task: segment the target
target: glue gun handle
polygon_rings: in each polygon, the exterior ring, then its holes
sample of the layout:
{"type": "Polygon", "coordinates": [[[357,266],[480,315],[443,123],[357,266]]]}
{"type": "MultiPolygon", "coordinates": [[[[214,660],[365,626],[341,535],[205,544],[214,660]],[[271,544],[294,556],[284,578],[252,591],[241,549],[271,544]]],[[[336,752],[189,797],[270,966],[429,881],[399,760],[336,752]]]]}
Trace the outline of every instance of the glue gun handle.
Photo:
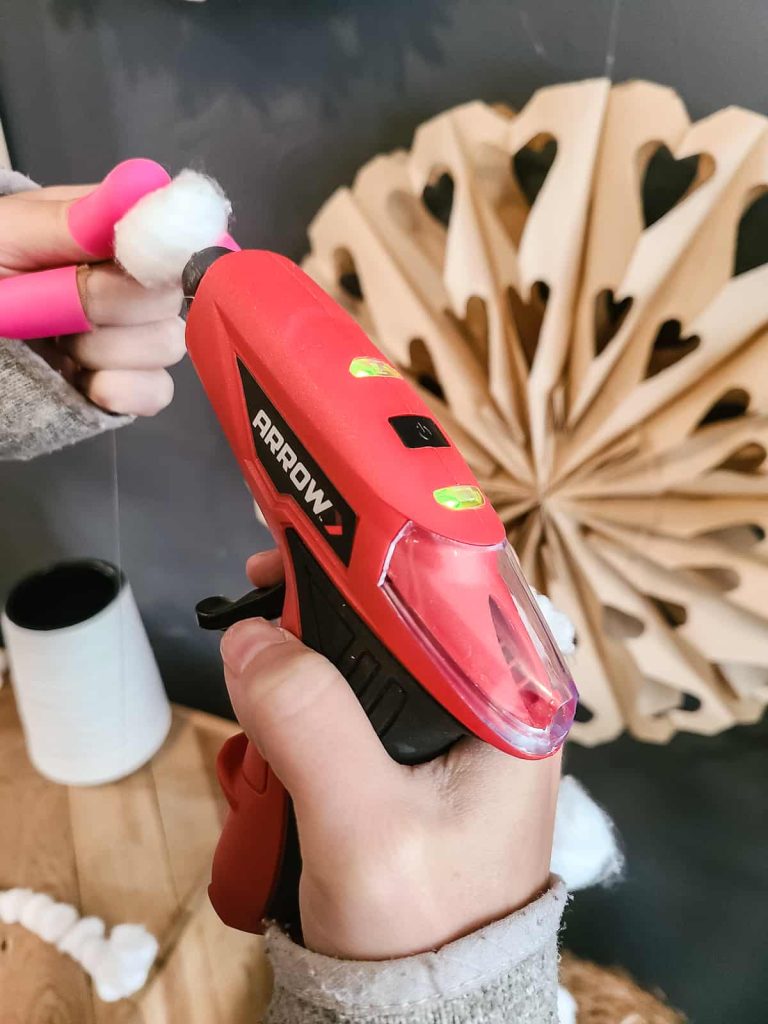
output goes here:
{"type": "Polygon", "coordinates": [[[267,764],[244,734],[240,733],[227,740],[218,755],[217,770],[220,784],[230,808],[214,855],[209,895],[212,905],[226,925],[246,932],[261,933],[266,909],[276,885],[283,859],[289,810],[287,793],[267,764]]]}

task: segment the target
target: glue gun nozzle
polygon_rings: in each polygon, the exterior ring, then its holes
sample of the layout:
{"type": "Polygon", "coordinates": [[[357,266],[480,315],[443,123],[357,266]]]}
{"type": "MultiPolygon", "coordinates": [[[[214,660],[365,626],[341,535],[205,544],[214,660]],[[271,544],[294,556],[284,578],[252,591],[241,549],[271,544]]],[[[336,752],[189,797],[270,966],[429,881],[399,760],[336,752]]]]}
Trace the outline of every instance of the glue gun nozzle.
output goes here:
{"type": "Polygon", "coordinates": [[[186,320],[188,312],[199,285],[208,269],[222,256],[229,254],[232,250],[223,246],[211,246],[195,252],[188,261],[182,274],[182,284],[184,299],[181,314],[182,318],[186,320]]]}

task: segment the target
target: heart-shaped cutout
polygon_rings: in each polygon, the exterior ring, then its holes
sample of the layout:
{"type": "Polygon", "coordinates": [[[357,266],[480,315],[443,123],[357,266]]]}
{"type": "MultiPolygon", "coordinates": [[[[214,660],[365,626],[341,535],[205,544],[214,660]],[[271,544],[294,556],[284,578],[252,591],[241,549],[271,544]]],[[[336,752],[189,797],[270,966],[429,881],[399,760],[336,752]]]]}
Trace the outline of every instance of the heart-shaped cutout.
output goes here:
{"type": "Polygon", "coordinates": [[[442,172],[433,183],[427,183],[422,192],[422,202],[435,219],[447,228],[449,224],[454,200],[454,178],[447,172],[442,172]]]}
{"type": "Polygon", "coordinates": [[[655,151],[646,164],[641,187],[641,194],[644,224],[646,229],[659,220],[711,177],[714,170],[714,160],[709,154],[701,153],[677,159],[666,145],[661,145],[655,151]]]}
{"type": "Polygon", "coordinates": [[[681,694],[681,700],[678,711],[692,712],[698,710],[701,706],[701,700],[694,695],[686,692],[681,694]]]}
{"type": "Polygon", "coordinates": [[[659,328],[651,350],[644,378],[648,379],[668,368],[687,356],[699,346],[700,340],[698,335],[682,336],[681,331],[681,321],[674,319],[664,322],[659,328]]]}
{"type": "Polygon", "coordinates": [[[594,713],[579,699],[574,716],[575,722],[582,724],[588,724],[594,717],[594,713]]]}
{"type": "Polygon", "coordinates": [[[733,277],[757,268],[768,262],[768,189],[761,189],[747,206],[740,220],[737,232],[734,262],[733,277]]]}
{"type": "Polygon", "coordinates": [[[748,442],[732,453],[715,468],[720,470],[749,475],[757,472],[765,461],[767,453],[764,446],[756,442],[748,442]]]}
{"type": "Polygon", "coordinates": [[[532,207],[555,161],[558,147],[557,140],[550,133],[541,133],[533,138],[512,157],[512,172],[529,207],[532,207]]]}
{"type": "Polygon", "coordinates": [[[698,422],[697,428],[711,424],[736,419],[746,414],[750,404],[750,396],[745,390],[738,388],[728,390],[716,399],[698,422]]]}
{"type": "Polygon", "coordinates": [[[714,565],[710,566],[694,566],[686,569],[695,577],[702,580],[709,586],[723,593],[729,592],[737,588],[741,581],[739,574],[734,568],[714,565]]]}
{"type": "Polygon", "coordinates": [[[620,328],[630,310],[633,301],[630,295],[617,301],[613,290],[604,289],[595,297],[594,318],[594,355],[598,355],[604,350],[620,328]]]}
{"type": "Polygon", "coordinates": [[[488,315],[486,302],[480,296],[471,296],[467,302],[465,315],[462,319],[449,310],[445,310],[445,314],[454,325],[458,331],[484,371],[488,371],[488,315]]]}
{"type": "Polygon", "coordinates": [[[338,249],[335,254],[335,259],[337,278],[339,285],[347,297],[358,302],[364,298],[360,280],[354,260],[348,249],[338,249]]]}
{"type": "Polygon", "coordinates": [[[603,629],[608,636],[619,641],[637,638],[644,632],[645,627],[642,620],[611,605],[603,605],[603,629]]]}
{"type": "Polygon", "coordinates": [[[687,620],[687,612],[683,605],[669,600],[649,595],[649,599],[659,613],[666,624],[672,628],[675,629],[684,624],[687,620]]]}
{"type": "Polygon", "coordinates": [[[425,343],[422,338],[413,338],[409,346],[409,355],[410,361],[409,372],[421,387],[439,399],[444,400],[445,394],[438,378],[434,363],[425,343]]]}
{"type": "MultiPolygon", "coordinates": [[[[701,700],[694,695],[683,691],[678,691],[671,687],[664,687],[664,689],[671,699],[672,706],[675,711],[693,712],[698,710],[701,706],[701,700]]],[[[668,715],[670,708],[663,708],[650,713],[652,718],[664,718],[668,715]]],[[[659,684],[654,682],[658,691],[664,684],[659,684]]]]}
{"type": "Polygon", "coordinates": [[[748,552],[765,540],[766,532],[758,523],[744,523],[743,524],[724,527],[702,532],[694,535],[698,538],[732,547],[737,551],[748,552]]]}
{"type": "Polygon", "coordinates": [[[536,281],[532,286],[529,300],[525,302],[515,288],[510,286],[507,291],[510,311],[528,367],[532,367],[549,296],[550,291],[548,286],[542,281],[536,281]]]}

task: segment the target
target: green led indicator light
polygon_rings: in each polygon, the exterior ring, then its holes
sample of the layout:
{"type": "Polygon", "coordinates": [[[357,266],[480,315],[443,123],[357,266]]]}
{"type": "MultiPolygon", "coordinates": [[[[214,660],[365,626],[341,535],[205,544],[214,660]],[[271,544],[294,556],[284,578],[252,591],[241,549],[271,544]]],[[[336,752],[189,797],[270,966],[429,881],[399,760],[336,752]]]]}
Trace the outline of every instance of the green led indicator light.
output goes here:
{"type": "Polygon", "coordinates": [[[434,491],[433,495],[438,504],[453,510],[462,510],[481,507],[485,504],[485,498],[482,492],[476,487],[468,485],[461,485],[441,488],[434,491]]]}
{"type": "Polygon", "coordinates": [[[378,377],[400,378],[401,375],[396,368],[381,360],[373,358],[363,357],[357,357],[352,360],[349,367],[349,371],[351,375],[357,378],[378,377]]]}

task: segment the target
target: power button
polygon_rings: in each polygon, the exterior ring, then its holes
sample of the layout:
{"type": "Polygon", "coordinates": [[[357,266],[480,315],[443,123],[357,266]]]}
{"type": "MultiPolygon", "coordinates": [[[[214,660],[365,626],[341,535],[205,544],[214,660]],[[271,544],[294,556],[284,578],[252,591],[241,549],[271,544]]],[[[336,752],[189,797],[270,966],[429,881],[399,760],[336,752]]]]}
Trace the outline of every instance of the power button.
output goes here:
{"type": "Polygon", "coordinates": [[[404,445],[408,448],[436,448],[449,447],[449,443],[435,422],[428,417],[413,415],[402,415],[389,418],[389,421],[404,445]]]}

